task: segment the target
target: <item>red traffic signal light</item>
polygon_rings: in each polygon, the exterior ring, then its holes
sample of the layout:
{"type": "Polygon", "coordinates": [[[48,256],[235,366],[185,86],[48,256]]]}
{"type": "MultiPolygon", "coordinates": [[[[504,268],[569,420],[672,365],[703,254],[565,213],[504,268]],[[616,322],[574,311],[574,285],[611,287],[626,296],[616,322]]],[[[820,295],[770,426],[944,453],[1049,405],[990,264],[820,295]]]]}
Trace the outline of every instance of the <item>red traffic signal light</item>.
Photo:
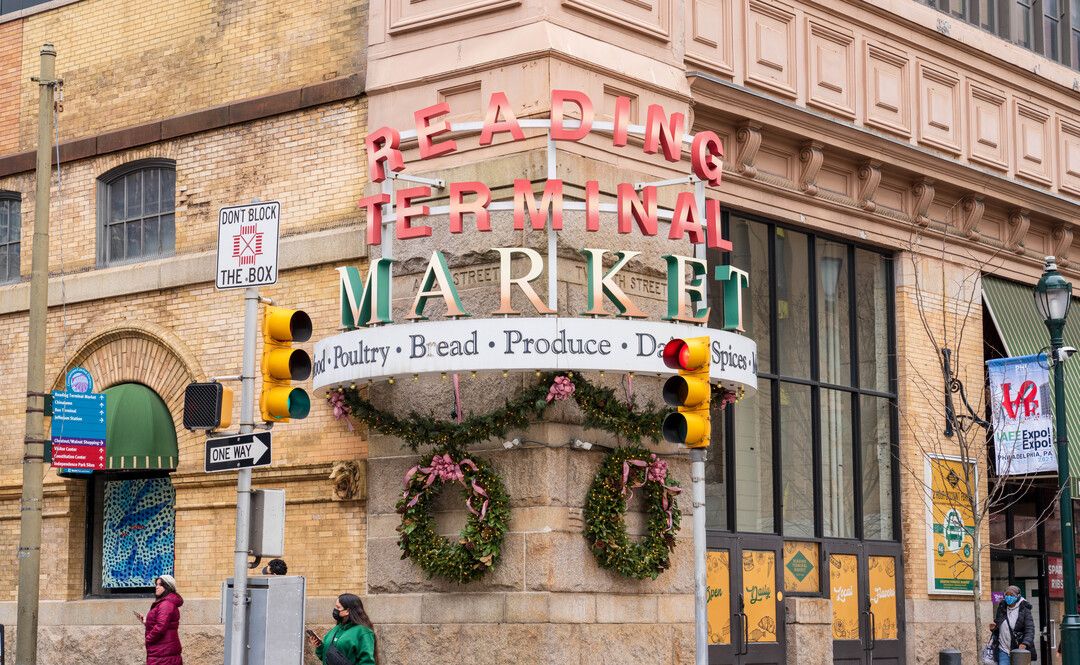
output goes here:
{"type": "Polygon", "coordinates": [[[704,336],[699,338],[673,339],[665,345],[662,355],[665,366],[679,371],[678,375],[670,377],[664,384],[662,396],[667,404],[677,407],[677,411],[667,415],[662,425],[662,432],[665,440],[694,448],[709,446],[711,434],[711,419],[710,415],[711,387],[709,378],[711,347],[711,337],[704,336]]]}

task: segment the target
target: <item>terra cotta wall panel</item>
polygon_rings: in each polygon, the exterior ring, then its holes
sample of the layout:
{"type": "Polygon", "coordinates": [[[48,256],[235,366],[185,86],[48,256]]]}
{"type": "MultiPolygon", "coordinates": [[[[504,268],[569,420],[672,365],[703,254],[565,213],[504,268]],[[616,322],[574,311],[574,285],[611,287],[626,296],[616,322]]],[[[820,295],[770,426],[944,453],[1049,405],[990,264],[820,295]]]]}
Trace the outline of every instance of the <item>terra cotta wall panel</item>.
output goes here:
{"type": "Polygon", "coordinates": [[[686,19],[686,58],[687,62],[727,76],[734,75],[734,58],[733,37],[736,33],[733,12],[733,0],[689,0],[689,10],[686,19]]]}
{"type": "Polygon", "coordinates": [[[671,0],[563,0],[563,4],[566,8],[577,10],[659,40],[669,41],[671,21],[671,0]]]}
{"type": "Polygon", "coordinates": [[[1050,144],[1050,115],[1046,108],[1028,102],[1016,100],[1015,107],[1016,175],[1047,185],[1051,184],[1052,148],[1050,144]]]}
{"type": "Polygon", "coordinates": [[[956,72],[921,61],[918,64],[919,114],[919,142],[955,154],[960,154],[961,131],[960,78],[956,72]]]}
{"type": "Polygon", "coordinates": [[[1080,120],[1058,116],[1058,142],[1060,153],[1059,161],[1060,181],[1061,190],[1080,196],[1080,120]]]}
{"type": "Polygon", "coordinates": [[[967,91],[968,135],[967,155],[971,161],[996,169],[1008,170],[1008,127],[1007,98],[1004,92],[999,89],[968,78],[967,91]]]}
{"type": "Polygon", "coordinates": [[[796,15],[793,8],[783,3],[748,0],[746,6],[746,79],[747,83],[767,89],[783,97],[794,99],[797,93],[797,83],[795,67],[796,37],[796,15]]]}
{"type": "Polygon", "coordinates": [[[910,136],[910,60],[906,53],[883,43],[867,42],[864,51],[866,79],[864,87],[866,112],[865,123],[871,126],[907,137],[910,136]]]}
{"type": "Polygon", "coordinates": [[[836,113],[847,118],[855,118],[855,53],[854,38],[850,29],[840,27],[815,17],[807,17],[807,50],[808,104],[836,113]]]}
{"type": "Polygon", "coordinates": [[[433,27],[444,23],[456,21],[480,14],[501,10],[521,4],[521,0],[389,0],[389,33],[393,35],[413,30],[433,27]]]}

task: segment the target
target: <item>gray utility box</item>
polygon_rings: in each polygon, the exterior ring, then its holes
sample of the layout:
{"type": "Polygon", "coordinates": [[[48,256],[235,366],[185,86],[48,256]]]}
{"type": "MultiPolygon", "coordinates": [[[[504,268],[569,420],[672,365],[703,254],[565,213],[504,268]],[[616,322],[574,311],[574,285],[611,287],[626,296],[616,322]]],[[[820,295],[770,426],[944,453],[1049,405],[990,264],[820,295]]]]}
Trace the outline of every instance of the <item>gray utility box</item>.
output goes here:
{"type": "MultiPolygon", "coordinates": [[[[304,656],[305,604],[306,583],[303,576],[253,576],[248,579],[249,602],[247,627],[248,645],[247,665],[302,665],[304,656]]],[[[222,586],[222,600],[225,641],[224,660],[225,665],[231,665],[231,639],[233,578],[229,578],[222,586]]]]}
{"type": "Polygon", "coordinates": [[[253,490],[251,500],[251,513],[249,537],[249,551],[254,557],[284,557],[285,523],[285,490],[277,489],[253,490]]]}

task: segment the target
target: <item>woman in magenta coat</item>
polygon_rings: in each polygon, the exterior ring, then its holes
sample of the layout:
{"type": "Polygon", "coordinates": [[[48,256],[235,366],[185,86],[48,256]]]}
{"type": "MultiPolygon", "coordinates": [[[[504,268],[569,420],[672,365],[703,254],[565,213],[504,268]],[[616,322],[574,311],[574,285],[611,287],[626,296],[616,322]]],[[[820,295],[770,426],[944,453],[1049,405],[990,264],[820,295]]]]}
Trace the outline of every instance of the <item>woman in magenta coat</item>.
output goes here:
{"type": "Polygon", "coordinates": [[[136,615],[145,627],[145,643],[147,655],[147,665],[182,665],[182,649],[178,634],[180,615],[179,609],[183,604],[183,598],[177,593],[175,579],[170,575],[163,575],[155,580],[155,600],[145,617],[137,612],[136,615]]]}

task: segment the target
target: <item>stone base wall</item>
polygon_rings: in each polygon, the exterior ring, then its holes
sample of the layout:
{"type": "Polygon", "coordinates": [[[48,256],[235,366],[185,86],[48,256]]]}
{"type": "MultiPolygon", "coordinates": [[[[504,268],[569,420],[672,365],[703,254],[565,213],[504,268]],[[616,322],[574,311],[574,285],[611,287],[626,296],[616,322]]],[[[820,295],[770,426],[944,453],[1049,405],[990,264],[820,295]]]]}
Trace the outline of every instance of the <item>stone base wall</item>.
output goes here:
{"type": "Polygon", "coordinates": [[[830,665],[832,661],[832,627],[831,600],[823,598],[788,597],[785,603],[785,611],[787,651],[786,658],[787,665],[830,665]]]}

